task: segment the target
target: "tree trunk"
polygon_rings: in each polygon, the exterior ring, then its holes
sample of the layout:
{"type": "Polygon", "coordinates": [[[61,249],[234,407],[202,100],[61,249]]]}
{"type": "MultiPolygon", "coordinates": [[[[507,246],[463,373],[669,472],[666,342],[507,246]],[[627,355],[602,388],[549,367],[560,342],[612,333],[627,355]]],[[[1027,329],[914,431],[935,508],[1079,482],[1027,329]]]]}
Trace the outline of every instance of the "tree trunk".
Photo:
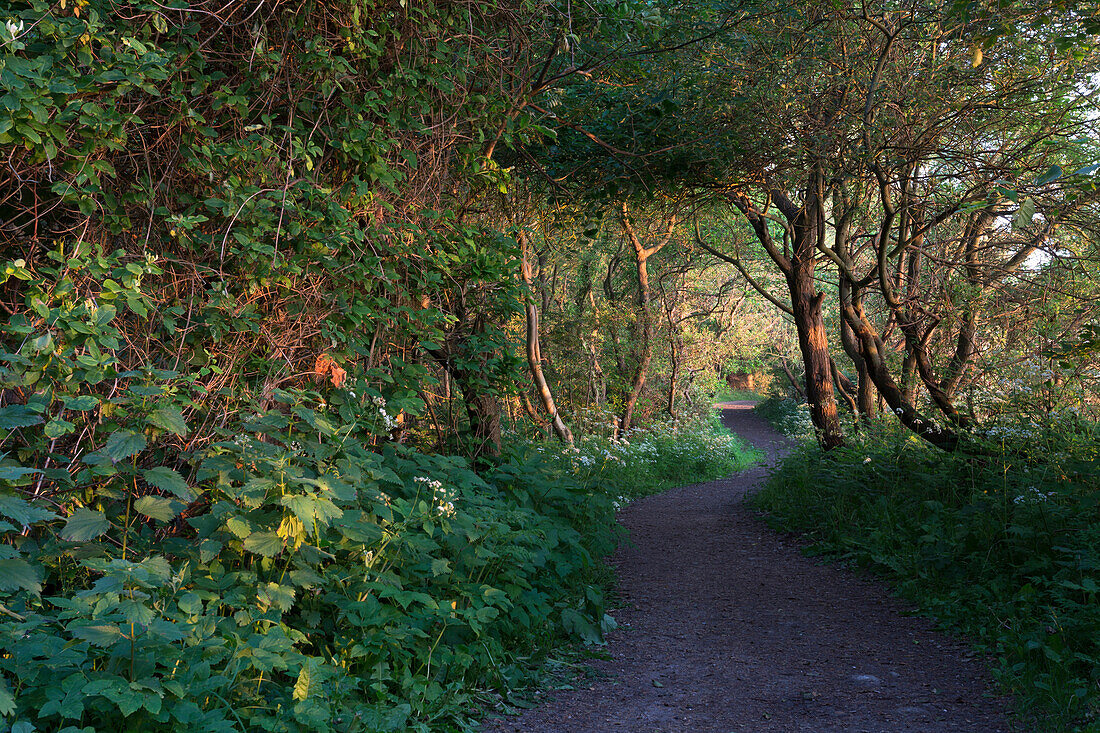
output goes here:
{"type": "Polygon", "coordinates": [[[533,275],[531,265],[528,259],[529,248],[526,236],[521,233],[520,238],[522,248],[521,265],[522,276],[528,288],[525,310],[526,312],[527,360],[536,391],[558,438],[569,445],[573,445],[573,434],[561,418],[554,399],[542,369],[542,359],[539,336],[539,322],[538,309],[534,298],[535,294],[532,287],[533,275]]]}
{"type": "Polygon", "coordinates": [[[656,253],[670,241],[677,219],[675,215],[670,217],[665,235],[659,243],[650,247],[643,246],[630,220],[626,201],[621,205],[621,224],[635,251],[635,256],[639,290],[638,301],[638,316],[641,320],[641,345],[630,393],[627,398],[617,432],[625,433],[631,429],[634,411],[647,379],[648,370],[653,354],[653,330],[652,315],[649,308],[650,294],[647,262],[649,257],[656,253]]]}
{"type": "Polygon", "coordinates": [[[813,276],[812,260],[808,263],[801,258],[792,258],[792,271],[787,277],[795,323],[806,372],[805,377],[805,389],[813,423],[818,432],[821,445],[826,450],[844,444],[832,382],[832,361],[829,353],[822,306],[824,293],[816,292],[813,276]]]}
{"type": "Polygon", "coordinates": [[[768,190],[770,200],[779,209],[787,223],[785,237],[789,237],[790,250],[781,249],[773,239],[769,229],[769,217],[754,207],[747,197],[741,194],[733,194],[731,201],[747,218],[761,244],[785,276],[791,298],[791,306],[805,368],[805,386],[812,419],[821,446],[827,450],[843,444],[834,391],[830,357],[822,308],[824,294],[817,291],[814,279],[818,247],[822,246],[825,233],[825,203],[823,199],[824,180],[821,169],[816,166],[807,174],[802,206],[796,205],[781,189],[768,190]]]}
{"type": "Polygon", "coordinates": [[[860,305],[849,300],[842,303],[844,316],[852,327],[860,343],[862,354],[870,375],[879,393],[903,425],[930,443],[946,450],[955,450],[959,441],[958,436],[953,432],[920,415],[893,379],[884,358],[882,341],[860,305]]]}
{"type": "MultiPolygon", "coordinates": [[[[859,420],[874,418],[876,403],[874,389],[865,361],[862,356],[859,343],[850,325],[843,316],[843,306],[841,312],[841,326],[840,331],[842,348],[853,364],[857,373],[857,381],[855,399],[855,413],[859,420]]],[[[845,276],[841,272],[839,289],[841,302],[853,298],[851,285],[845,276]]]]}
{"type": "Polygon", "coordinates": [[[495,457],[500,455],[501,443],[501,415],[500,402],[495,396],[477,388],[479,375],[457,367],[452,367],[452,375],[462,392],[475,444],[472,451],[474,455],[488,454],[495,457]]]}

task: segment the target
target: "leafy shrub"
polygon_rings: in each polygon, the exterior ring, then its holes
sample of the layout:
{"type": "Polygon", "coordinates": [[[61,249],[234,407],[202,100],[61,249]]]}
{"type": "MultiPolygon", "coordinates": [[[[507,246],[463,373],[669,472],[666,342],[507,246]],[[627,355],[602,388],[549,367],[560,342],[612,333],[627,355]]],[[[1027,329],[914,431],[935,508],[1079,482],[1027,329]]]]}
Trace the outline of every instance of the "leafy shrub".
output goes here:
{"type": "Polygon", "coordinates": [[[4,544],[3,606],[0,711],[12,721],[33,720],[41,727],[146,730],[196,726],[201,729],[430,730],[446,719],[455,722],[485,681],[505,687],[521,674],[516,657],[568,631],[598,641],[602,616],[599,591],[587,584],[598,560],[612,545],[610,499],[536,459],[509,462],[479,477],[463,459],[427,455],[393,444],[380,453],[367,449],[339,416],[298,403],[281,410],[251,416],[237,433],[196,454],[190,480],[166,467],[145,469],[169,490],[128,495],[129,477],[79,509],[65,519],[14,493],[0,495],[4,529],[14,544],[4,544]]]}
{"type": "Polygon", "coordinates": [[[974,439],[979,453],[942,453],[899,429],[881,427],[825,454],[810,444],[793,453],[754,501],[781,528],[805,533],[816,541],[815,552],[876,570],[894,580],[900,593],[950,627],[962,632],[995,658],[995,677],[1020,700],[1021,712],[1035,720],[1030,724],[1045,730],[1096,730],[1100,698],[1100,509],[1096,487],[1096,425],[1066,424],[997,427],[974,439]]]}

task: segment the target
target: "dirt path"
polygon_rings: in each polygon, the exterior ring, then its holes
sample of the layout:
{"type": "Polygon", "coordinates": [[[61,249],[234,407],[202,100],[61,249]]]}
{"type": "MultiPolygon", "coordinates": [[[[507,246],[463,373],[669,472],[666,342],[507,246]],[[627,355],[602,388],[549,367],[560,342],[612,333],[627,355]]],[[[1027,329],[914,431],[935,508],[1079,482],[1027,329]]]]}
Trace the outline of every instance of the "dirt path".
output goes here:
{"type": "MultiPolygon", "coordinates": [[[[615,556],[623,605],[612,613],[622,626],[609,643],[610,660],[593,663],[600,676],[578,690],[554,693],[554,699],[518,717],[489,722],[483,730],[501,733],[729,733],[736,731],[891,733],[896,731],[997,733],[1007,731],[1002,702],[985,697],[987,683],[979,661],[972,659],[963,646],[935,632],[925,620],[903,615],[882,584],[834,567],[821,566],[801,555],[796,545],[768,529],[741,504],[743,497],[767,472],[762,467],[727,479],[684,487],[635,502],[620,515],[633,540],[615,556]]],[[[783,439],[750,411],[751,403],[727,403],[723,418],[726,425],[774,457],[783,449],[783,439]]]]}

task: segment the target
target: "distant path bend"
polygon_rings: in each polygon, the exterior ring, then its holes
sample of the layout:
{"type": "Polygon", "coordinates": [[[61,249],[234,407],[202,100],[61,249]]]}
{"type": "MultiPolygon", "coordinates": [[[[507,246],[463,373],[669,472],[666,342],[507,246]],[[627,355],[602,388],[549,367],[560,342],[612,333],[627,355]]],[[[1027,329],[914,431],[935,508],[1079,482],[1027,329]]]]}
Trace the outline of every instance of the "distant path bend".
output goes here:
{"type": "MultiPolygon", "coordinates": [[[[905,615],[881,583],[805,558],[797,546],[766,527],[742,505],[743,497],[766,476],[766,466],[720,480],[687,486],[634,502],[620,515],[632,538],[613,558],[620,581],[621,607],[612,612],[621,625],[608,644],[611,659],[592,664],[604,676],[577,690],[554,693],[554,699],[518,717],[488,722],[483,730],[499,733],[729,733],[736,731],[839,733],[950,732],[1005,733],[1004,701],[987,697],[988,679],[964,646],[932,630],[929,621],[905,615]]],[[[776,459],[787,442],[751,411],[752,402],[721,404],[723,424],[776,459]]]]}

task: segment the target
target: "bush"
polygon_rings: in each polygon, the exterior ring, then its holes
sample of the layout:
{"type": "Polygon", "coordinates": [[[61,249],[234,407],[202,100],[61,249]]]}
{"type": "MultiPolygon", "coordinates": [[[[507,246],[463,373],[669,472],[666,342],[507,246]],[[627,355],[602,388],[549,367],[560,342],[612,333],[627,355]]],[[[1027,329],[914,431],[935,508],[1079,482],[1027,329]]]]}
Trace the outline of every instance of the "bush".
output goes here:
{"type": "Polygon", "coordinates": [[[1095,478],[1096,426],[1066,424],[993,429],[973,439],[975,452],[943,453],[899,429],[881,427],[825,454],[811,444],[789,455],[779,472],[752,501],[780,528],[805,533],[816,542],[813,551],[883,573],[895,583],[899,592],[949,627],[968,635],[980,649],[995,656],[995,677],[1019,699],[1020,710],[1044,730],[1097,730],[1096,716],[1100,700],[1100,505],[1095,478]]]}
{"type": "MultiPolygon", "coordinates": [[[[611,497],[537,457],[513,458],[477,475],[463,458],[427,455],[392,443],[378,453],[363,443],[374,425],[384,431],[385,400],[344,388],[331,395],[327,405],[283,394],[283,408],[250,415],[216,442],[171,467],[155,464],[152,446],[158,422],[175,423],[171,410],[145,428],[120,427],[84,457],[87,483],[74,483],[80,503],[36,500],[32,484],[41,471],[22,468],[9,457],[0,467],[7,492],[0,494],[0,611],[0,714],[13,726],[33,720],[40,728],[78,730],[242,730],[437,730],[444,725],[461,725],[486,686],[507,690],[525,675],[522,657],[566,636],[598,642],[605,622],[596,580],[600,557],[613,547],[611,497]]],[[[0,409],[8,429],[44,430],[22,404],[0,409]]]]}

